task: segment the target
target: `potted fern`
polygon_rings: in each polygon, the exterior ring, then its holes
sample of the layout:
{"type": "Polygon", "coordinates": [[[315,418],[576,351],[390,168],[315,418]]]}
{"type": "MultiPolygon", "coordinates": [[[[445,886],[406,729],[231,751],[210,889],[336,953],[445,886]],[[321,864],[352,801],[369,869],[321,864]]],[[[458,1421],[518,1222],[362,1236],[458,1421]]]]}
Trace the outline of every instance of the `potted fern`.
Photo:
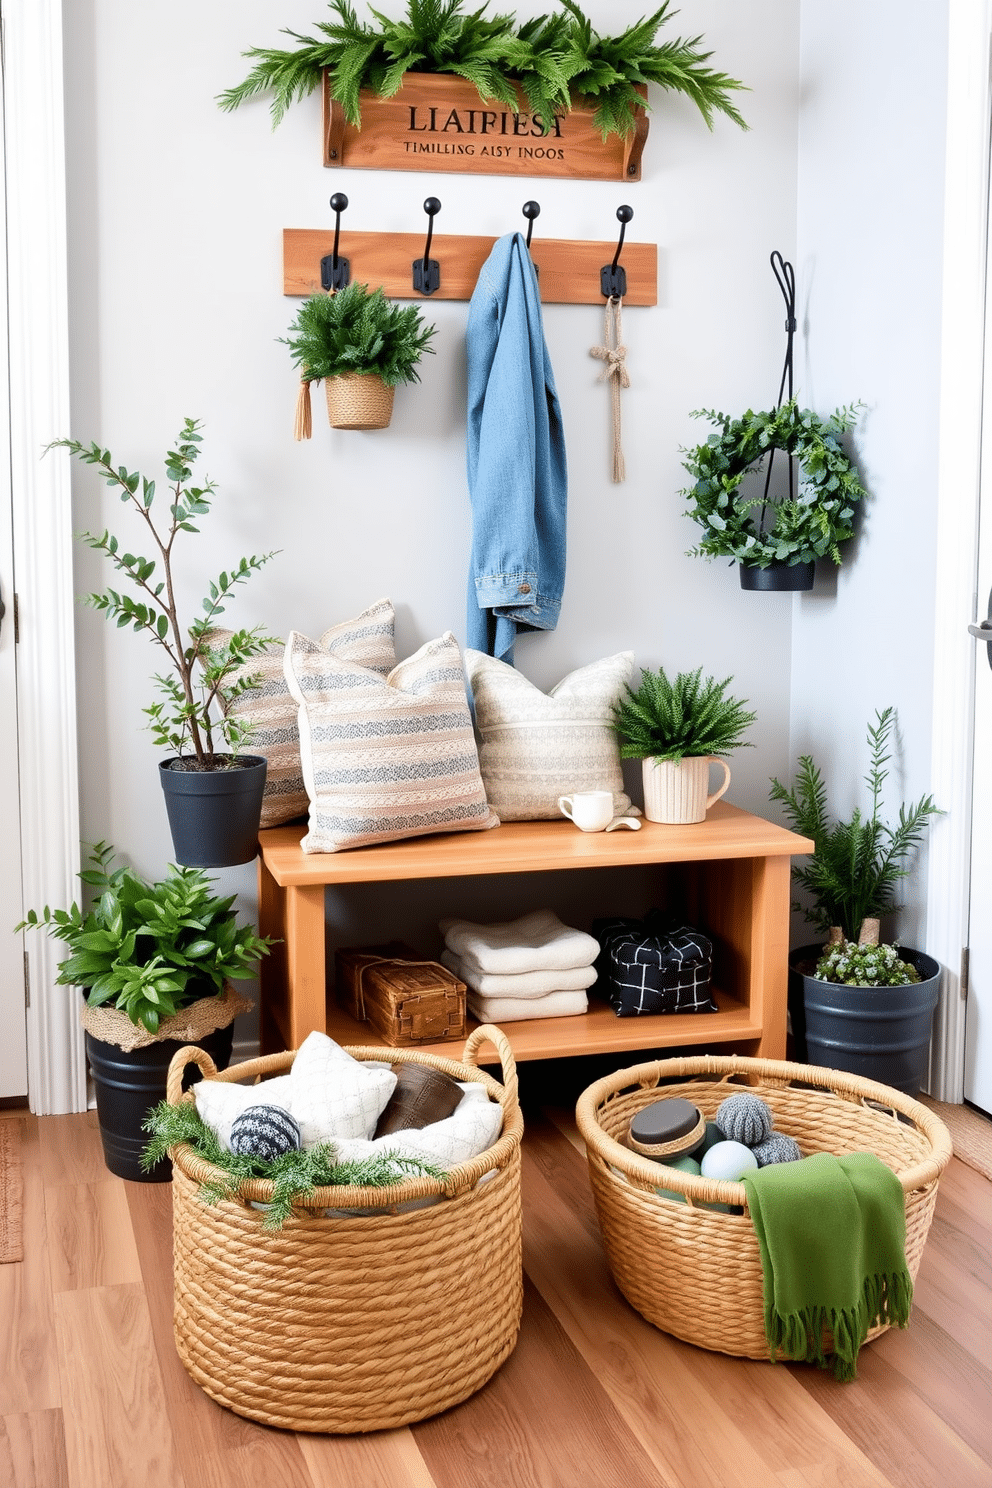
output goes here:
{"type": "Polygon", "coordinates": [[[386,99],[398,93],[407,72],[445,74],[466,79],[482,101],[519,109],[518,87],[546,134],[554,127],[555,119],[577,104],[595,107],[595,123],[603,137],[632,135],[647,83],[685,94],[695,103],[711,129],[715,112],[722,112],[741,127],[746,126],[730,95],[744,85],[707,65],[712,54],[701,49],[701,36],[656,43],[657,33],[670,17],[669,1],[616,36],[600,36],[575,0],[560,0],[563,10],[518,24],[512,12],[486,17],[487,4],[466,13],[465,0],[409,0],[405,17],[394,20],[370,8],[372,23],[362,23],[349,0],[329,0],[330,18],[316,23],[317,37],[285,31],[295,45],[286,49],[251,47],[243,55],[254,64],[245,80],[218,96],[219,106],[230,111],[260,94],[270,93],[273,121],[277,124],[289,107],[321,86],[325,73],[330,96],[340,104],[350,125],[360,126],[362,92],[386,99]]]}
{"type": "Polygon", "coordinates": [[[881,919],[896,910],[898,885],[909,874],[908,860],[920,843],[930,818],[940,812],[929,793],[912,805],[901,804],[895,826],[882,819],[882,799],[896,714],[891,707],[878,712],[867,730],[870,761],[866,781],[869,793],[867,810],[855,807],[847,820],[833,819],[828,811],[826,781],[810,755],[801,756],[795,783],[789,789],[773,777],[770,798],[782,805],[792,827],[816,843],[812,857],[793,867],[794,879],[809,895],[801,908],[807,920],[827,936],[827,942],[801,947],[790,955],[790,1010],[798,1057],[874,1079],[915,1096],[924,1078],[941,971],[937,962],[922,952],[880,941],[881,919]]]}
{"type": "Polygon", "coordinates": [[[387,299],[381,288],[374,291],[355,281],[334,294],[315,294],[303,302],[284,342],[301,374],[300,402],[297,418],[297,438],[310,437],[309,383],[324,379],[330,426],[345,429],[374,429],[389,426],[396,385],[419,380],[417,365],[423,353],[432,351],[430,344],[436,327],[425,324],[415,304],[402,308],[387,299]]]}
{"type": "Polygon", "coordinates": [[[108,532],[80,534],[81,541],[106,557],[134,592],[108,589],[85,595],[83,600],[117,626],[145,635],[162,655],[166,671],[153,677],[162,699],[144,708],[155,743],[169,753],[159,767],[177,862],[190,866],[217,867],[249,862],[255,855],[266,771],[266,758],[242,752],[250,734],[242,720],[225,712],[232,699],[256,683],[248,663],[274,642],[259,626],[230,633],[220,647],[211,646],[211,634],[232,593],[275,555],[246,556],[211,582],[199,616],[187,624],[181,616],[175,548],[182,535],[199,533],[198,522],[208,514],[216,483],[192,481],[202,436],[198,420],[186,419],[174,449],[165,456],[167,516],[160,516],[155,481],[114,462],[111,452],[95,442],[87,446],[73,439],[58,439],[48,448],[62,448],[96,469],[139,518],[154,557],[136,555],[125,541],[108,532]]]}
{"type": "Polygon", "coordinates": [[[226,1068],[231,1056],[234,1018],[251,1005],[235,994],[230,982],[253,977],[258,958],[268,951],[270,942],[257,936],[249,926],[237,926],[233,896],[216,896],[212,881],[199,869],[171,866],[165,879],[151,884],[127,865],[114,866],[115,849],[101,842],[92,847],[80,879],[89,891],[90,905],[30,912],[17,929],[41,928],[68,947],[69,955],[59,963],[58,983],[83,989],[81,1011],[106,1163],[112,1173],[131,1180],[165,1181],[172,1173],[169,1162],[159,1162],[149,1171],[142,1167],[143,1124],[149,1110],[165,1097],[168,1068],[173,1055],[186,1044],[195,1043],[209,1052],[219,1068],[226,1068]]]}
{"type": "Polygon", "coordinates": [[[657,671],[645,670],[636,690],[629,686],[614,710],[614,728],[619,740],[621,758],[642,758],[645,816],[652,821],[666,823],[691,823],[705,820],[706,810],[728,790],[731,769],[719,756],[745,744],[741,736],[755,719],[743,700],[725,695],[732,679],[702,678],[702,669],[668,678],[663,668],[657,671]],[[710,763],[720,765],[725,775],[716,792],[708,792],[710,763]]]}

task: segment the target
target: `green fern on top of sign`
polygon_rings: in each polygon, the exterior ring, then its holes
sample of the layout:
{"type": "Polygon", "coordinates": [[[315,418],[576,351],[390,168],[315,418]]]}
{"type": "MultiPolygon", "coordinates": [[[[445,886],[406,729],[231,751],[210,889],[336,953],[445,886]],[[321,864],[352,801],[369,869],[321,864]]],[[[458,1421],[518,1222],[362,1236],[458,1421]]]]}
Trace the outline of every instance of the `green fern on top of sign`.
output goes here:
{"type": "Polygon", "coordinates": [[[273,122],[278,123],[291,105],[316,90],[326,69],[332,97],[341,105],[349,124],[360,127],[360,89],[385,98],[395,95],[406,72],[452,73],[474,85],[482,100],[517,108],[513,84],[519,85],[547,133],[556,114],[567,112],[574,97],[596,101],[596,122],[604,135],[628,136],[635,128],[635,110],[646,102],[635,87],[649,83],[687,95],[696,104],[710,128],[717,110],[747,128],[730,95],[744,85],[706,65],[712,54],[701,49],[701,36],[654,45],[657,32],[672,16],[669,0],[615,37],[599,36],[575,0],[561,0],[564,10],[518,24],[511,13],[486,18],[487,5],[465,14],[465,0],[408,0],[406,18],[396,21],[369,7],[378,25],[363,24],[348,0],[328,0],[333,19],[316,22],[317,38],[285,30],[296,45],[288,49],[251,47],[242,54],[254,64],[245,80],[218,96],[220,107],[231,110],[259,94],[270,93],[273,122]]]}

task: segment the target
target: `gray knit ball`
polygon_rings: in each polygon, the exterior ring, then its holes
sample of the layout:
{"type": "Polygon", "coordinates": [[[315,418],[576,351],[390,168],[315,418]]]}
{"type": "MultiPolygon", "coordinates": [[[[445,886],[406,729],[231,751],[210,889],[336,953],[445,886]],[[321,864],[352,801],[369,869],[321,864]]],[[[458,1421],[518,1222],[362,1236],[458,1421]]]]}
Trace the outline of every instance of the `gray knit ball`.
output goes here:
{"type": "Polygon", "coordinates": [[[230,1135],[231,1150],[237,1154],[270,1161],[301,1146],[300,1126],[289,1112],[278,1106],[257,1105],[246,1109],[233,1122],[230,1135]]]}
{"type": "Polygon", "coordinates": [[[773,1117],[769,1106],[757,1096],[743,1091],[726,1098],[716,1112],[715,1122],[726,1139],[736,1141],[750,1147],[754,1147],[768,1136],[773,1127],[773,1117]]]}
{"type": "Polygon", "coordinates": [[[780,1163],[801,1160],[802,1153],[798,1143],[788,1135],[772,1131],[763,1142],[754,1146],[752,1149],[760,1167],[780,1163]]]}

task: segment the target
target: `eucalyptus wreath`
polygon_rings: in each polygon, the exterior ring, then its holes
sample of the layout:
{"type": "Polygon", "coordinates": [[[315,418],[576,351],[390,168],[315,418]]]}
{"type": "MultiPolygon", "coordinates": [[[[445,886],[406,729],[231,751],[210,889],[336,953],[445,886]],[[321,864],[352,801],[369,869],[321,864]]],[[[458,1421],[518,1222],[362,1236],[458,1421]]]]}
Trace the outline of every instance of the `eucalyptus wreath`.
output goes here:
{"type": "Polygon", "coordinates": [[[841,564],[840,544],[852,537],[855,507],[867,494],[840,440],[855,426],[861,403],[839,408],[827,419],[799,406],[794,397],[775,410],[756,413],[749,410],[737,419],[711,410],[696,410],[693,416],[707,418],[719,429],[703,444],[683,452],[683,466],[696,483],[680,493],[690,501],[685,513],[701,526],[705,535],[690,552],[690,556],[729,557],[750,567],[767,568],[772,562],[793,565],[827,557],[841,564]],[[796,496],[743,495],[740,490],[745,477],[776,450],[795,458],[801,475],[796,496]]]}

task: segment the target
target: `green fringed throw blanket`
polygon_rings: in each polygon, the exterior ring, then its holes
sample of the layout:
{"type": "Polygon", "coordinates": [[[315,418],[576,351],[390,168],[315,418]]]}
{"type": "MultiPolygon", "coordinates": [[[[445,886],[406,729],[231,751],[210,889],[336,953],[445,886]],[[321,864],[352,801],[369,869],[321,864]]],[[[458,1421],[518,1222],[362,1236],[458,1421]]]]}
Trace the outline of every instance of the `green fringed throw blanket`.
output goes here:
{"type": "Polygon", "coordinates": [[[763,1265],[764,1327],[773,1359],[778,1350],[789,1359],[814,1362],[824,1369],[831,1363],[837,1380],[855,1379],[857,1354],[870,1328],[879,1323],[907,1326],[912,1302],[912,1282],[905,1264],[905,1208],[903,1191],[896,1175],[871,1153],[857,1153],[838,1158],[828,1154],[816,1154],[797,1162],[769,1165],[743,1177],[763,1265]],[[833,1361],[824,1356],[823,1329],[834,1335],[833,1361]]]}

